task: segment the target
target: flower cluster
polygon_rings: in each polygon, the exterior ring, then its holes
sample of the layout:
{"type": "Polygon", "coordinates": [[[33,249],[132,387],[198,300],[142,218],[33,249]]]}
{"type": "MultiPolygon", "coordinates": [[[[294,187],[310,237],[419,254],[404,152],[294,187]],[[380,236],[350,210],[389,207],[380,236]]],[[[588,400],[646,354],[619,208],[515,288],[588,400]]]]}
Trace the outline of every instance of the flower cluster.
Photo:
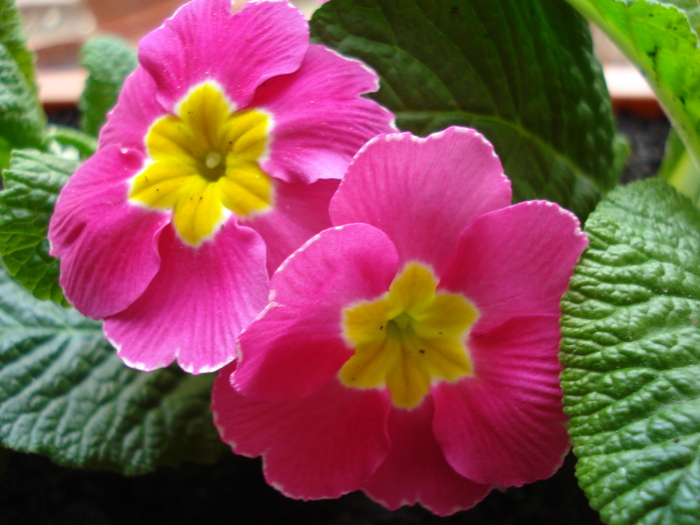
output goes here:
{"type": "Polygon", "coordinates": [[[198,0],[184,6],[160,28],[143,38],[139,48],[139,66],[126,81],[118,102],[101,133],[98,152],[78,170],[61,193],[48,231],[53,255],[61,259],[61,284],[68,299],[84,314],[104,321],[104,332],[126,364],[144,371],[166,366],[176,358],[183,369],[194,374],[215,370],[234,359],[235,338],[266,304],[270,275],[284,258],[315,233],[330,225],[327,205],[353,154],[372,136],[392,130],[392,114],[361,94],[377,89],[377,76],[358,62],[340,56],[321,46],[309,45],[308,23],[287,1],[253,1],[233,15],[230,0],[198,0]]]}
{"type": "Polygon", "coordinates": [[[140,43],[138,68],[127,80],[118,103],[101,133],[98,152],[75,173],[60,195],[50,227],[51,252],[61,260],[61,285],[78,310],[104,321],[104,331],[126,364],[146,371],[177,362],[190,373],[220,370],[213,392],[215,422],[222,437],[238,454],[263,457],[267,481],[291,497],[306,499],[336,497],[359,488],[391,509],[418,502],[441,516],[473,506],[495,487],[519,485],[550,476],[560,465],[569,447],[558,379],[559,302],[587,240],[575,216],[552,202],[532,201],[511,205],[511,186],[491,145],[477,131],[456,126],[425,138],[394,132],[391,113],[361,95],[377,89],[377,76],[360,63],[310,43],[306,20],[285,0],[257,0],[232,14],[230,0],[193,0],[140,43]]]}

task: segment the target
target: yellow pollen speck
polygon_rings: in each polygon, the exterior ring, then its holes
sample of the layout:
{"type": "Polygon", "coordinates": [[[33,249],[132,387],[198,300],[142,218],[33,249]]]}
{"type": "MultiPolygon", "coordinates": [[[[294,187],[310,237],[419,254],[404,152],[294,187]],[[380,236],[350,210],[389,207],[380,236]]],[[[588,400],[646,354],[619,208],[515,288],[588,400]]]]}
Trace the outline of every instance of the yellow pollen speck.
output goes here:
{"type": "Polygon", "coordinates": [[[423,265],[414,262],[408,264],[392,283],[388,292],[376,300],[347,308],[343,312],[343,334],[356,351],[341,369],[338,376],[345,386],[356,388],[388,388],[394,406],[407,409],[417,406],[428,393],[432,382],[440,380],[453,381],[472,373],[471,361],[465,343],[469,330],[479,316],[475,306],[462,295],[437,291],[437,282],[431,271],[423,265]]]}
{"type": "Polygon", "coordinates": [[[271,125],[268,115],[256,110],[234,111],[219,87],[207,81],[189,92],[176,108],[174,115],[165,116],[153,123],[146,137],[146,148],[151,162],[132,179],[130,197],[132,202],[173,213],[173,224],[180,238],[187,244],[197,246],[217,233],[230,211],[243,218],[270,209],[272,205],[272,179],[259,166],[268,144],[271,125]]]}

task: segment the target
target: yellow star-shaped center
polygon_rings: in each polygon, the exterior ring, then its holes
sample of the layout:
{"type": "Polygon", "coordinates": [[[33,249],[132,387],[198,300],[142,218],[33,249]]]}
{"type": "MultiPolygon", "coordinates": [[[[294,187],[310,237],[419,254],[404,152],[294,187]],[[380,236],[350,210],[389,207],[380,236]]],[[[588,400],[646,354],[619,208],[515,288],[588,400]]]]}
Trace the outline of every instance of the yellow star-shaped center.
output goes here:
{"type": "Polygon", "coordinates": [[[473,304],[460,294],[436,291],[437,282],[431,271],[420,263],[411,262],[393,281],[388,292],[376,300],[349,307],[343,310],[343,335],[355,350],[354,355],[344,364],[339,373],[340,380],[345,386],[359,388],[388,387],[393,405],[408,409],[418,405],[429,391],[432,382],[438,380],[454,380],[472,373],[472,366],[465,342],[469,329],[479,316],[473,304]]]}
{"type": "Polygon", "coordinates": [[[235,111],[218,86],[210,81],[193,88],[175,108],[174,115],[163,116],[151,126],[146,137],[146,148],[150,161],[131,181],[130,201],[150,208],[172,210],[174,227],[181,239],[189,245],[198,246],[215,235],[216,229],[233,213],[242,218],[269,209],[273,199],[271,178],[260,168],[269,140],[271,121],[269,116],[258,110],[235,111]]]}

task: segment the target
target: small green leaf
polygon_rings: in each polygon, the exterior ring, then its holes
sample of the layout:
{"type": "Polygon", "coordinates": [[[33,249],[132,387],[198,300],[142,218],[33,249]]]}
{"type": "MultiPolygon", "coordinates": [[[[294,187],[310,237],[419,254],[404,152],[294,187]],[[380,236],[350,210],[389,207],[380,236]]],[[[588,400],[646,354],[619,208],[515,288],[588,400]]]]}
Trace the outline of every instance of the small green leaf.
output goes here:
{"type": "Polygon", "coordinates": [[[120,39],[108,37],[100,37],[89,41],[84,47],[82,53],[82,65],[88,69],[89,75],[82,95],[79,104],[82,114],[81,128],[88,134],[96,136],[105,120],[107,112],[113,107],[116,102],[124,80],[138,65],[136,53],[126,42],[120,39]]]}
{"type": "Polygon", "coordinates": [[[84,318],[76,311],[36,299],[15,283],[0,268],[0,444],[15,450],[48,455],[54,462],[75,467],[117,470],[126,474],[138,474],[150,471],[160,465],[177,465],[186,461],[211,462],[217,459],[223,449],[208,406],[213,375],[192,376],[173,368],[146,373],[126,368],[103,337],[99,323],[84,318]]]}
{"type": "Polygon", "coordinates": [[[33,53],[28,49],[25,35],[23,29],[23,22],[14,0],[0,0],[0,43],[5,46],[10,55],[18,66],[28,85],[32,92],[36,94],[37,91],[35,73],[35,58],[33,53]]]}
{"type": "Polygon", "coordinates": [[[0,254],[10,274],[40,299],[50,299],[58,303],[66,304],[62,291],[58,284],[59,268],[57,260],[48,255],[49,247],[46,239],[49,221],[60,190],[79,165],[79,161],[60,157],[34,150],[15,150],[12,155],[10,166],[3,174],[5,188],[0,194],[0,254]]]}
{"type": "Polygon", "coordinates": [[[565,410],[570,417],[569,431],[578,460],[577,476],[592,505],[611,525],[644,524],[690,525],[699,523],[700,504],[700,213],[689,201],[660,179],[640,181],[612,192],[589,217],[585,227],[591,243],[576,268],[571,285],[562,302],[562,384],[565,410]]]}
{"type": "Polygon", "coordinates": [[[97,140],[92,136],[73,128],[61,126],[50,126],[47,141],[53,141],[58,144],[59,154],[65,154],[62,150],[73,148],[78,154],[83,161],[94,154],[97,148],[97,140]]]}
{"type": "Polygon", "coordinates": [[[700,51],[697,34],[690,25],[689,19],[697,26],[700,16],[697,0],[679,0],[660,2],[656,0],[567,0],[600,27],[641,70],[650,83],[666,112],[698,166],[700,166],[700,51]]]}
{"type": "Polygon", "coordinates": [[[609,98],[599,65],[593,55],[587,22],[565,3],[558,0],[333,0],[317,10],[311,22],[313,37],[343,53],[363,60],[379,74],[382,88],[373,97],[396,114],[398,127],[422,135],[453,125],[471,126],[484,133],[493,144],[513,182],[514,200],[545,198],[555,201],[585,217],[601,194],[615,186],[620,173],[615,171],[614,127],[609,98]]]}

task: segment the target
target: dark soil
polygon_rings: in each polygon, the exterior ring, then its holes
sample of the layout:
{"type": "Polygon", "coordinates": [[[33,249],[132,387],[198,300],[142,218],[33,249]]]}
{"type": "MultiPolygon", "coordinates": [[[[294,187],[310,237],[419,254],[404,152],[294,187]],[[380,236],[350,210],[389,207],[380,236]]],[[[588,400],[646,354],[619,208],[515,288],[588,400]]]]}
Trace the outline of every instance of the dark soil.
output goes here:
{"type": "MultiPolygon", "coordinates": [[[[447,518],[437,518],[419,507],[401,509],[391,512],[372,502],[360,493],[353,493],[337,500],[304,502],[287,499],[263,482],[260,461],[225,454],[215,465],[185,465],[179,468],[162,468],[149,475],[128,478],[116,473],[78,470],[58,466],[41,456],[10,452],[6,467],[0,475],[0,525],[67,525],[210,524],[227,523],[239,525],[275,524],[342,525],[455,525],[459,524],[564,525],[591,525],[601,523],[596,512],[591,510],[574,477],[575,458],[570,454],[560,472],[551,478],[522,487],[493,492],[474,508],[447,518]]],[[[666,120],[649,121],[623,114],[618,120],[619,129],[627,136],[633,146],[633,156],[623,178],[629,180],[651,175],[658,168],[668,127],[666,120]]],[[[53,114],[50,118],[63,124],[75,123],[75,112],[53,114]]]]}
{"type": "Polygon", "coordinates": [[[152,474],[130,478],[114,473],[84,471],[55,466],[45,457],[13,453],[6,471],[0,478],[0,524],[5,525],[35,524],[40,525],[98,525],[209,524],[228,523],[242,525],[292,524],[323,525],[449,525],[466,524],[559,525],[588,525],[600,523],[595,512],[588,507],[585,497],[576,484],[573,472],[574,458],[570,456],[561,470],[552,478],[522,487],[493,492],[476,507],[448,518],[438,518],[419,507],[401,509],[391,512],[372,502],[359,492],[334,500],[303,502],[286,498],[267,485],[262,478],[260,462],[227,454],[214,466],[188,465],[178,468],[163,468],[152,474]]]}

